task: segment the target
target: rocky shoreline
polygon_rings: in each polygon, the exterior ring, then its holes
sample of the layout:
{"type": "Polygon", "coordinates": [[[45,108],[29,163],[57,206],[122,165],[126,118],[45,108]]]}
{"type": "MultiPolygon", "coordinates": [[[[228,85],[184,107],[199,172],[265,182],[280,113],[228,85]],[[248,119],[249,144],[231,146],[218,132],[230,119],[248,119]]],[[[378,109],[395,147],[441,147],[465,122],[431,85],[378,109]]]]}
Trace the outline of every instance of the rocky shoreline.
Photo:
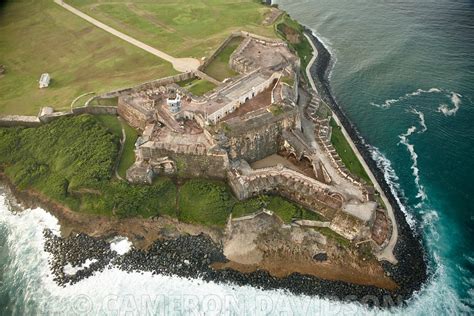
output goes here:
{"type": "MultiPolygon", "coordinates": [[[[282,290],[298,295],[316,296],[350,302],[359,302],[366,305],[386,308],[403,305],[412,297],[414,292],[419,291],[427,278],[427,268],[421,243],[410,228],[380,169],[370,155],[369,149],[354,127],[347,118],[332,95],[327,75],[331,62],[331,55],[320,41],[308,29],[308,33],[318,50],[318,57],[311,70],[320,94],[338,116],[377,179],[394,209],[400,235],[395,250],[395,254],[399,262],[396,266],[386,262],[383,265],[385,272],[400,286],[395,292],[373,286],[353,284],[345,282],[327,280],[312,276],[295,273],[285,277],[278,278],[263,270],[249,273],[244,273],[229,269],[215,269],[212,265],[229,261],[224,257],[222,245],[216,242],[206,234],[183,234],[155,240],[145,249],[134,248],[121,255],[111,249],[110,242],[112,235],[105,237],[94,237],[81,233],[72,233],[67,237],[56,236],[49,229],[44,232],[45,241],[44,248],[50,255],[50,266],[55,282],[62,286],[75,283],[109,267],[115,267],[125,271],[150,272],[154,274],[170,275],[188,278],[198,278],[208,282],[222,283],[232,285],[251,286],[265,290],[282,290]],[[75,268],[73,273],[68,270],[67,266],[75,268]]],[[[49,209],[59,206],[30,192],[19,192],[7,182],[16,197],[27,205],[36,204],[49,209]]]]}
{"type": "Polygon", "coordinates": [[[400,294],[405,298],[411,297],[415,292],[420,290],[428,277],[427,270],[426,255],[424,250],[419,232],[412,230],[406,220],[405,216],[385,179],[383,171],[378,167],[370,152],[370,148],[365,142],[358,132],[356,127],[352,124],[332,94],[329,79],[329,74],[332,64],[331,54],[324,45],[314,34],[311,30],[306,29],[306,33],[312,40],[318,51],[318,55],[310,70],[319,93],[324,100],[336,114],[347,131],[374,175],[391,204],[393,208],[398,228],[399,237],[394,250],[394,254],[398,260],[398,265],[393,265],[387,262],[383,262],[384,268],[400,286],[400,294]]]}
{"type": "Polygon", "coordinates": [[[203,234],[196,236],[181,236],[177,238],[168,240],[158,240],[146,251],[133,248],[123,255],[119,255],[110,249],[110,244],[102,238],[96,238],[83,234],[79,234],[65,238],[57,236],[45,229],[45,250],[51,254],[50,264],[54,279],[59,285],[64,286],[75,283],[109,267],[114,267],[129,272],[149,272],[156,274],[202,279],[203,281],[242,286],[250,286],[265,290],[284,290],[294,294],[316,296],[350,302],[359,302],[370,306],[385,307],[399,306],[405,302],[405,297],[398,291],[392,292],[372,286],[365,286],[336,281],[329,281],[310,276],[294,273],[287,277],[277,278],[262,270],[250,273],[243,273],[229,269],[213,269],[213,264],[227,261],[222,251],[222,247],[203,234]],[[93,263],[72,275],[66,274],[64,268],[67,264],[79,267],[93,259],[93,263]]]}
{"type": "MultiPolygon", "coordinates": [[[[76,283],[108,268],[116,268],[129,272],[149,272],[157,274],[197,279],[209,282],[240,286],[250,286],[264,290],[281,290],[297,295],[315,296],[348,302],[359,302],[365,305],[383,308],[399,307],[404,305],[411,294],[407,292],[403,286],[395,291],[391,291],[373,286],[353,284],[347,282],[326,280],[313,276],[296,273],[281,278],[275,277],[265,270],[260,270],[249,273],[244,273],[230,269],[215,269],[214,264],[229,262],[223,253],[223,246],[205,234],[194,235],[184,234],[156,240],[146,250],[133,247],[127,252],[121,255],[111,249],[111,242],[114,236],[102,237],[95,237],[82,233],[73,233],[66,237],[58,236],[48,230],[44,230],[44,250],[50,254],[49,264],[53,279],[59,286],[68,286],[76,283]],[[69,271],[68,267],[74,270],[74,274],[69,271]]],[[[12,188],[8,181],[2,181],[7,187],[6,193],[9,199],[15,201],[32,206],[27,196],[27,191],[20,194],[12,188]]],[[[32,197],[35,201],[34,205],[45,207],[36,197],[32,197]]],[[[21,211],[21,208],[12,203],[13,211],[21,211]]],[[[393,277],[397,277],[396,273],[401,271],[393,270],[393,277]]]]}

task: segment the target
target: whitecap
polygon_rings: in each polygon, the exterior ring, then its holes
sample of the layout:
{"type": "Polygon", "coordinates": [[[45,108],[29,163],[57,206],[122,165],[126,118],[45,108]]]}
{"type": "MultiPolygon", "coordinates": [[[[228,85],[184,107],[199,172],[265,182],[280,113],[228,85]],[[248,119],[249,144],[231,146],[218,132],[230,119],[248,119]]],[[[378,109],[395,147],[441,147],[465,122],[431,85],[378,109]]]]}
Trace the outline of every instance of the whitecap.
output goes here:
{"type": "Polygon", "coordinates": [[[425,119],[424,113],[415,109],[413,109],[410,111],[414,114],[418,115],[422,129],[419,133],[423,133],[427,131],[428,128],[427,127],[425,119]]]}
{"type": "Polygon", "coordinates": [[[77,283],[63,287],[59,286],[55,283],[49,270],[48,260],[49,254],[44,251],[44,243],[43,228],[55,229],[60,228],[55,218],[42,209],[26,210],[17,215],[12,214],[5,206],[5,197],[0,194],[0,225],[7,227],[8,231],[7,235],[9,263],[3,277],[4,284],[9,284],[8,294],[15,299],[7,303],[19,314],[59,314],[118,315],[151,315],[155,314],[170,315],[195,314],[218,315],[263,315],[274,314],[299,315],[382,314],[439,314],[448,310],[452,312],[463,311],[465,307],[459,300],[440,263],[434,277],[410,301],[407,307],[402,307],[390,310],[371,309],[354,302],[343,302],[302,295],[294,295],[284,291],[266,291],[248,286],[241,286],[208,282],[198,279],[188,279],[172,276],[154,275],[148,272],[128,272],[111,267],[77,283]]]}
{"type": "Polygon", "coordinates": [[[86,260],[82,265],[78,266],[74,266],[70,263],[67,263],[63,268],[63,272],[67,275],[74,275],[79,271],[81,271],[90,267],[93,263],[98,262],[98,260],[96,259],[86,259],[86,260]]]}
{"type": "MultiPolygon", "coordinates": [[[[403,144],[407,149],[410,155],[412,162],[411,168],[413,176],[416,177],[414,181],[418,191],[416,197],[424,201],[427,199],[427,195],[426,195],[424,187],[421,183],[419,172],[418,163],[418,155],[415,150],[415,146],[409,142],[408,137],[417,131],[416,126],[412,126],[407,129],[407,131],[399,136],[400,140],[399,144],[403,144]]],[[[417,207],[421,207],[421,204],[418,204],[417,207]]]]}
{"type": "Polygon", "coordinates": [[[371,145],[367,145],[372,158],[376,163],[378,168],[383,171],[385,181],[389,186],[390,190],[392,194],[396,200],[397,204],[404,214],[408,224],[413,229],[415,228],[416,222],[411,213],[409,213],[405,206],[401,201],[399,196],[404,197],[404,192],[401,188],[398,182],[399,178],[396,173],[392,166],[391,161],[376,147],[371,145]]]}
{"type": "Polygon", "coordinates": [[[123,255],[129,251],[132,247],[132,243],[126,237],[116,236],[110,243],[110,249],[120,255],[123,255]]]}
{"type": "Polygon", "coordinates": [[[451,92],[449,96],[450,96],[451,104],[452,102],[453,106],[451,109],[447,104],[441,104],[438,108],[438,112],[442,113],[446,116],[452,116],[456,114],[460,107],[462,102],[461,100],[462,96],[461,94],[455,92],[451,92]]]}
{"type": "Polygon", "coordinates": [[[443,89],[435,88],[431,88],[427,90],[421,89],[417,89],[416,91],[408,93],[396,99],[389,99],[380,104],[373,102],[369,103],[372,105],[380,108],[387,109],[391,107],[392,105],[402,101],[404,101],[412,97],[418,96],[422,94],[437,93],[441,93],[443,89]]]}
{"type": "Polygon", "coordinates": [[[330,60],[330,64],[327,70],[326,69],[328,81],[330,81],[332,77],[333,71],[337,62],[338,61],[336,52],[330,40],[322,36],[316,31],[312,29],[311,28],[311,32],[313,36],[317,38],[329,53],[331,57],[330,60]]]}

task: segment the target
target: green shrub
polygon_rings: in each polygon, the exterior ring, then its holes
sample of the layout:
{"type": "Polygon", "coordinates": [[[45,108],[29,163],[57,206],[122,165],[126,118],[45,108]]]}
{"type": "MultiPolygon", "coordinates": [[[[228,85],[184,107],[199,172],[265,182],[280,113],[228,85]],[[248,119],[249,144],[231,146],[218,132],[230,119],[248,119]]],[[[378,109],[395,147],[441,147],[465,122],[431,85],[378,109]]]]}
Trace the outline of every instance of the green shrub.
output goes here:
{"type": "Polygon", "coordinates": [[[179,219],[185,222],[221,226],[225,224],[229,214],[235,201],[233,197],[224,183],[201,179],[193,179],[188,181],[180,188],[179,195],[179,219]]]}

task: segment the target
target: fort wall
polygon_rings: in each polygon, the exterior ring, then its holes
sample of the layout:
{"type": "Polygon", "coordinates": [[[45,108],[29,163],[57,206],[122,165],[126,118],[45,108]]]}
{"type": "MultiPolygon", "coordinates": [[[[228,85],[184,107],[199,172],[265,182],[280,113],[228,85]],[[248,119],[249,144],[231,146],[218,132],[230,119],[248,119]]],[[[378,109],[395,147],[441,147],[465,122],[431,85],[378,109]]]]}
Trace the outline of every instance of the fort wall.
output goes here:
{"type": "Polygon", "coordinates": [[[226,172],[229,167],[229,162],[227,154],[224,152],[215,152],[207,151],[206,148],[200,146],[184,145],[173,146],[169,144],[157,144],[151,147],[144,146],[140,147],[138,155],[141,159],[148,160],[152,160],[161,157],[167,157],[175,161],[178,175],[181,177],[197,177],[223,179],[226,179],[226,172]]]}
{"type": "Polygon", "coordinates": [[[66,112],[54,112],[50,114],[34,116],[9,115],[0,117],[0,127],[14,127],[18,126],[29,127],[36,127],[50,122],[56,119],[63,117],[73,116],[85,114],[98,115],[117,115],[117,108],[112,106],[86,106],[74,108],[70,111],[66,112]]]}
{"type": "Polygon", "coordinates": [[[181,73],[176,75],[163,78],[146,82],[130,88],[125,88],[116,90],[103,94],[98,97],[102,98],[111,98],[118,97],[125,94],[130,94],[145,90],[151,90],[162,86],[187,80],[196,77],[196,73],[192,72],[181,73]]]}
{"type": "Polygon", "coordinates": [[[119,97],[118,100],[117,113],[131,126],[137,129],[144,130],[147,122],[149,120],[153,117],[152,113],[145,113],[139,110],[127,103],[123,97],[119,97]]]}
{"type": "Polygon", "coordinates": [[[272,117],[271,119],[267,121],[257,118],[253,120],[255,122],[246,122],[241,126],[232,126],[231,129],[239,129],[235,134],[231,132],[228,136],[230,149],[229,155],[231,159],[244,159],[250,163],[264,158],[278,152],[283,143],[281,137],[283,130],[295,127],[295,113],[290,112],[286,117],[280,118],[273,118],[270,113],[266,113],[266,117],[272,117]]]}

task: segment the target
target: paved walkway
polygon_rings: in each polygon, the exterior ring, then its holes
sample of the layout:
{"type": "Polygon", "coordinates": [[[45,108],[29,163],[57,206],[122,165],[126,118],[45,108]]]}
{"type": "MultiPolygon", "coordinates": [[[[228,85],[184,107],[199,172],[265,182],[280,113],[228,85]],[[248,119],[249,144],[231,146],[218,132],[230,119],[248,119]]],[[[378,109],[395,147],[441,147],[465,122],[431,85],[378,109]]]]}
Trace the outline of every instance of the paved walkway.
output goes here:
{"type": "Polygon", "coordinates": [[[54,0],[55,3],[61,6],[76,15],[107,32],[118,37],[123,40],[152,54],[171,63],[173,65],[174,69],[180,72],[195,71],[200,65],[199,60],[192,58],[176,58],[169,55],[161,51],[131,37],[101,22],[97,20],[77,9],[65,3],[61,0],[54,0]]]}
{"type": "MultiPolygon", "coordinates": [[[[366,171],[369,177],[374,185],[376,190],[380,193],[381,197],[387,208],[387,212],[392,223],[392,233],[390,241],[383,250],[375,254],[379,260],[386,260],[391,263],[395,264],[398,262],[393,253],[396,244],[398,239],[398,229],[392,206],[371,170],[368,166],[346,130],[335,113],[333,113],[333,117],[336,122],[341,128],[341,130],[354,152],[366,171]]],[[[306,72],[311,85],[316,92],[317,92],[316,86],[311,75],[310,70],[318,55],[317,50],[312,41],[307,34],[304,34],[311,45],[314,53],[313,57],[307,67],[306,72]]]]}

